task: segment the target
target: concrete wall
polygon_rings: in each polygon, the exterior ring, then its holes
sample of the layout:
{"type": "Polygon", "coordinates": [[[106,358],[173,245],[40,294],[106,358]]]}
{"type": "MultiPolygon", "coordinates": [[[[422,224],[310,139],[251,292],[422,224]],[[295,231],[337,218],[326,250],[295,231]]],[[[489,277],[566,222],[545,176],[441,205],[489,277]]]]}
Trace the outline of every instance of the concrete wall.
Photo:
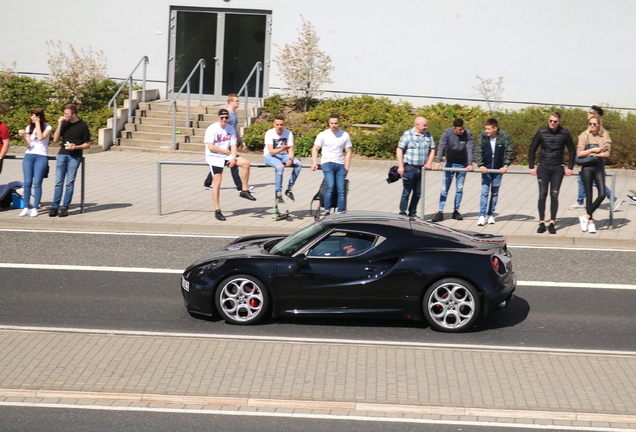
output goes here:
{"type": "MultiPolygon", "coordinates": [[[[272,43],[280,46],[295,41],[302,15],[313,23],[321,39],[320,47],[330,55],[336,69],[332,75],[334,83],[326,89],[335,92],[432,96],[466,99],[481,97],[473,88],[478,84],[476,75],[488,78],[505,77],[503,99],[511,101],[588,106],[601,103],[620,108],[636,108],[636,88],[630,80],[636,67],[634,54],[636,2],[629,0],[454,0],[397,0],[390,2],[354,0],[345,1],[329,0],[189,0],[176,4],[168,0],[103,1],[89,0],[71,5],[47,0],[33,0],[29,2],[11,2],[4,8],[8,17],[0,28],[0,59],[6,67],[16,60],[18,71],[48,73],[46,39],[70,42],[77,48],[90,46],[95,50],[103,50],[107,57],[110,77],[125,78],[143,55],[150,57],[148,76],[164,94],[166,88],[170,5],[217,8],[271,10],[273,22],[272,43]]],[[[269,84],[272,92],[283,85],[276,74],[276,63],[272,62],[269,84]]],[[[433,103],[436,99],[410,98],[417,105],[433,103]]],[[[272,46],[272,59],[279,51],[272,46]]]]}

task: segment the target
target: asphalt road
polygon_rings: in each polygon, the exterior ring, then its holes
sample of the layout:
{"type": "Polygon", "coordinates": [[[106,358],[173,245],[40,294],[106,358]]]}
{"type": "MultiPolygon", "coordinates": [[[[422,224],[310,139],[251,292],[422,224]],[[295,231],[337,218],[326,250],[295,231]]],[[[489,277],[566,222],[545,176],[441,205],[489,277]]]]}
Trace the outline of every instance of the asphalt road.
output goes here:
{"type": "MultiPolygon", "coordinates": [[[[154,412],[124,411],[107,411],[55,408],[1,407],[0,432],[66,432],[70,430],[78,432],[84,431],[91,432],[98,430],[102,432],[150,432],[173,431],[187,432],[202,431],[227,432],[246,431],[273,432],[329,432],[343,430],[351,432],[484,432],[492,430],[492,425],[453,425],[380,421],[374,418],[365,420],[347,420],[251,416],[247,413],[236,415],[228,415],[154,412]]],[[[498,427],[496,432],[528,432],[535,429],[504,427],[498,427]]]]}
{"type": "MultiPolygon", "coordinates": [[[[424,324],[400,321],[303,319],[267,320],[256,326],[231,326],[219,320],[203,320],[190,317],[184,309],[179,289],[179,275],[146,273],[0,268],[3,295],[0,299],[0,324],[17,325],[227,334],[409,341],[416,342],[473,344],[636,351],[636,321],[632,318],[636,305],[636,291],[576,287],[520,286],[509,308],[483,321],[467,333],[449,335],[433,331],[424,324]]],[[[0,235],[0,248],[3,252],[3,262],[64,265],[140,267],[163,269],[182,269],[189,263],[230,241],[226,238],[169,237],[55,233],[5,232],[0,235]]],[[[515,270],[520,281],[540,281],[586,283],[631,284],[636,273],[633,265],[635,252],[520,248],[512,248],[515,270]]]]}

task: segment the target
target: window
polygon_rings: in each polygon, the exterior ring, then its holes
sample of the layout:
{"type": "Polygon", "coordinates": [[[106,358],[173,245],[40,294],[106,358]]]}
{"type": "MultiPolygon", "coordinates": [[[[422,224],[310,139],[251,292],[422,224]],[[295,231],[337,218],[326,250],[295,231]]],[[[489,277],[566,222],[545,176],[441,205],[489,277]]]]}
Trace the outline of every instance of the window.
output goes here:
{"type": "Polygon", "coordinates": [[[308,252],[306,256],[315,257],[343,257],[356,256],[362,254],[372,248],[376,240],[376,236],[365,233],[335,231],[321,241],[308,252]]]}

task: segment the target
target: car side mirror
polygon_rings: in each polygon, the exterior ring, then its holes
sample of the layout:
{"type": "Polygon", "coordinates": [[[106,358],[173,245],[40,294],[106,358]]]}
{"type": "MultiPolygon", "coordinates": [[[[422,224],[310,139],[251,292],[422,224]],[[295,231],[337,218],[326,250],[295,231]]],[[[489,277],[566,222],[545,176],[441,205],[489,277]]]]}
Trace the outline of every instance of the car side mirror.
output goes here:
{"type": "Polygon", "coordinates": [[[297,256],[296,255],[294,264],[290,265],[288,271],[289,276],[294,276],[300,272],[301,268],[305,267],[307,263],[307,259],[306,255],[302,254],[301,254],[297,256]]]}

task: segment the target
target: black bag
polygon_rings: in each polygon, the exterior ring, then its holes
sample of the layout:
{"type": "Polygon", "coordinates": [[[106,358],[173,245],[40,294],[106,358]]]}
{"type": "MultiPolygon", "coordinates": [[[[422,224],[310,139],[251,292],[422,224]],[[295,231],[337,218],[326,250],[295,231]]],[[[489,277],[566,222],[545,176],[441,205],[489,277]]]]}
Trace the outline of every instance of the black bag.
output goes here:
{"type": "Polygon", "coordinates": [[[48,164],[48,160],[47,163],[47,165],[44,173],[43,178],[48,178],[49,174],[50,168],[48,164]]]}
{"type": "MultiPolygon", "coordinates": [[[[319,214],[320,208],[324,208],[324,197],[326,189],[326,183],[323,179],[319,190],[314,196],[310,204],[310,215],[315,217],[319,214]],[[313,210],[313,201],[319,201],[319,205],[315,212],[313,210]]],[[[337,193],[332,194],[332,202],[330,208],[334,209],[338,207],[337,205],[338,197],[337,193]]],[[[349,180],[345,178],[345,203],[348,194],[349,186],[349,180]]]]}
{"type": "MultiPolygon", "coordinates": [[[[575,158],[575,164],[581,166],[581,167],[590,166],[596,165],[600,160],[596,155],[592,155],[584,157],[579,157],[578,154],[575,158]]],[[[598,144],[590,144],[588,143],[585,147],[585,151],[592,148],[599,148],[598,144]]],[[[589,142],[589,136],[587,141],[589,142]]]]}

